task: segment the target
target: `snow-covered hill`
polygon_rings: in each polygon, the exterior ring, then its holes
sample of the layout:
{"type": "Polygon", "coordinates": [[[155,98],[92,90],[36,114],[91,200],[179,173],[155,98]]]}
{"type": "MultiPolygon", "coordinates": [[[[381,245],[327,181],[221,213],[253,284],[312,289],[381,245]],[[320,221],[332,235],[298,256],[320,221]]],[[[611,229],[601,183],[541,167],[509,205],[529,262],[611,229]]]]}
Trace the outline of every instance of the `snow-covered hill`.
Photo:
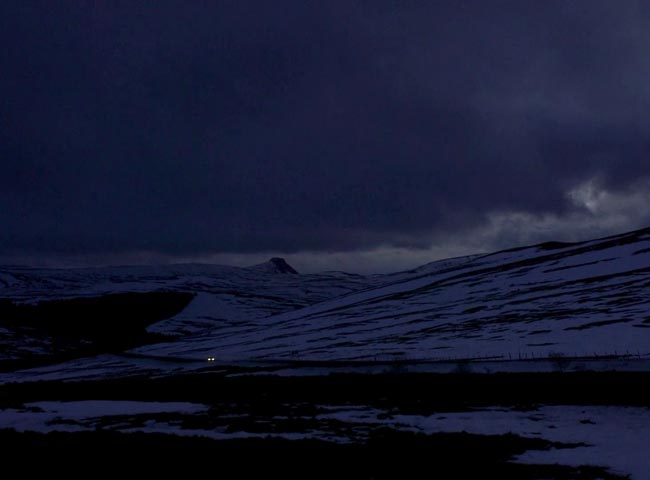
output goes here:
{"type": "Polygon", "coordinates": [[[268,318],[244,328],[220,330],[212,335],[185,339],[181,342],[143,347],[138,351],[148,354],[197,357],[211,356],[227,361],[258,359],[343,360],[430,359],[486,356],[504,358],[649,353],[650,346],[650,228],[603,239],[573,244],[550,243],[457,260],[441,268],[435,264],[400,275],[395,282],[268,318]]]}
{"type": "MultiPolygon", "coordinates": [[[[379,280],[349,274],[331,273],[307,275],[297,275],[292,267],[282,259],[275,258],[263,264],[247,268],[196,264],[157,266],[135,266],[73,269],[39,269],[20,267],[0,267],[0,299],[7,299],[16,303],[34,304],[44,301],[72,299],[82,297],[93,297],[126,292],[189,292],[196,295],[189,306],[177,315],[151,326],[150,332],[179,337],[209,335],[221,329],[239,327],[276,314],[294,310],[376,285],[379,280]]],[[[6,319],[0,318],[0,360],[19,359],[38,354],[52,354],[61,343],[46,335],[32,335],[31,330],[16,330],[3,323],[6,319]]]]}
{"type": "MultiPolygon", "coordinates": [[[[181,313],[150,326],[149,331],[173,336],[173,340],[131,349],[128,359],[113,356],[74,361],[60,368],[76,372],[138,371],[143,368],[162,370],[162,360],[196,360],[199,369],[209,357],[219,363],[235,364],[256,362],[429,360],[488,357],[506,360],[524,358],[635,354],[650,354],[650,228],[607,238],[572,244],[551,243],[435,262],[407,272],[367,277],[336,272],[313,275],[296,274],[286,262],[275,260],[250,268],[195,265],[152,267],[122,267],[73,270],[46,270],[0,268],[0,296],[21,302],[135,291],[179,291],[195,293],[195,297],[181,313]]],[[[17,340],[0,328],[0,340],[6,346],[17,340]]],[[[56,376],[57,366],[46,369],[56,376]]]]}

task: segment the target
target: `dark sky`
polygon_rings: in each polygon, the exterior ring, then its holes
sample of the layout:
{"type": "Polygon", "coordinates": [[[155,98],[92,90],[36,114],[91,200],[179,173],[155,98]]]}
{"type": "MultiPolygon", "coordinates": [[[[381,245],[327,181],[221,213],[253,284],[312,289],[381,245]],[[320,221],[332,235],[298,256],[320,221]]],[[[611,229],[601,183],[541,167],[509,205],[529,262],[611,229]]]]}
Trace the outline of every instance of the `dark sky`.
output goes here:
{"type": "Polygon", "coordinates": [[[272,254],[282,254],[305,271],[339,267],[363,272],[406,268],[438,258],[545,240],[585,238],[650,225],[650,2],[629,0],[397,1],[265,1],[5,1],[0,6],[0,260],[13,263],[52,264],[170,261],[214,261],[247,264],[272,254]]]}

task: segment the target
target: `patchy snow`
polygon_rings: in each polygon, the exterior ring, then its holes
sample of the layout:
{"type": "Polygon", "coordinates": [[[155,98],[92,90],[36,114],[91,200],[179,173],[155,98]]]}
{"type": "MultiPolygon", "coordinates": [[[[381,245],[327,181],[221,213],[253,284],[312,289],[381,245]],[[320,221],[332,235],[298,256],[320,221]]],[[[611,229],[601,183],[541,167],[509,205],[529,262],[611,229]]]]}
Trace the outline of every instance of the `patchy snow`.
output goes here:
{"type": "Polygon", "coordinates": [[[201,436],[219,440],[243,438],[282,438],[292,440],[299,440],[311,438],[333,439],[331,432],[312,431],[308,432],[249,432],[245,430],[234,430],[227,425],[209,429],[196,427],[209,411],[208,405],[183,402],[155,402],[106,400],[62,401],[43,401],[26,403],[23,408],[0,409],[0,429],[12,429],[22,433],[28,431],[41,433],[58,432],[72,432],[108,430],[130,433],[134,432],[170,434],[181,436],[201,436]],[[182,420],[192,418],[194,427],[183,426],[182,420]],[[156,417],[157,414],[174,414],[173,418],[156,417]]]}
{"type": "Polygon", "coordinates": [[[184,402],[153,402],[131,401],[103,400],[86,400],[82,401],[69,401],[65,402],[53,401],[44,401],[29,403],[24,406],[31,408],[39,409],[47,413],[74,419],[92,417],[111,415],[129,415],[161,413],[182,413],[191,414],[206,411],[208,407],[204,405],[184,402]]]}
{"type": "Polygon", "coordinates": [[[87,430],[90,424],[95,424],[102,418],[113,416],[127,416],[147,414],[173,413],[184,414],[194,414],[206,411],[208,407],[204,405],[184,402],[153,402],[131,401],[101,400],[85,400],[64,402],[56,401],[44,401],[28,403],[21,409],[6,409],[0,410],[0,428],[10,428],[19,431],[35,431],[39,432],[62,431],[78,431],[87,430]]]}
{"type": "MultiPolygon", "coordinates": [[[[350,429],[362,436],[377,428],[389,428],[430,434],[444,432],[464,432],[487,435],[511,434],[578,446],[547,450],[530,450],[512,460],[521,463],[602,466],[620,475],[630,475],[632,480],[646,480],[650,474],[650,460],[645,449],[650,442],[650,408],[611,406],[545,406],[529,410],[516,410],[501,408],[490,408],[461,412],[442,412],[429,415],[404,415],[395,411],[361,405],[317,405],[320,414],[307,418],[318,423],[299,428],[300,422],[292,422],[293,429],[274,431],[272,424],[277,421],[282,422],[290,417],[274,417],[256,423],[255,431],[232,429],[225,416],[219,416],[222,422],[208,429],[210,414],[209,406],[197,403],[96,400],[67,402],[45,401],[27,403],[21,408],[8,408],[0,410],[0,427],[24,431],[48,432],[55,431],[93,431],[97,429],[106,429],[124,432],[141,432],[204,436],[215,439],[224,439],[273,436],[290,439],[319,439],[340,442],[350,442],[350,429]],[[268,425],[269,431],[259,431],[259,426],[268,425]]],[[[291,417],[295,421],[304,417],[291,417]]]]}
{"type": "Polygon", "coordinates": [[[440,432],[466,432],[475,434],[496,435],[511,433],[524,437],[539,438],[555,442],[586,445],[573,448],[529,451],[513,460],[518,462],[540,464],[559,464],[573,466],[589,465],[606,467],[614,473],[631,476],[631,480],[645,480],[650,477],[650,459],[646,448],[650,443],[650,409],[633,407],[603,406],[544,406],[536,410],[518,411],[507,409],[488,409],[465,412],[445,412],[428,416],[410,415],[383,415],[380,419],[373,409],[342,409],[319,415],[319,419],[332,419],[348,422],[374,423],[430,434],[440,432]]]}

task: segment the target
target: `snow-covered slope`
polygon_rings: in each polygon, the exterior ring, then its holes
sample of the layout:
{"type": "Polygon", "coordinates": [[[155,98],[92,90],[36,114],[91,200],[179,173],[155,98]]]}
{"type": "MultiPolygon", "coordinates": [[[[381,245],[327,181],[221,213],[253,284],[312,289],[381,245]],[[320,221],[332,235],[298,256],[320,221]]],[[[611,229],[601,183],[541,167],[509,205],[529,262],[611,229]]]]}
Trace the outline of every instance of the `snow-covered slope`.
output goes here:
{"type": "MultiPolygon", "coordinates": [[[[366,277],[338,272],[302,276],[278,269],[276,261],[249,268],[193,265],[66,270],[0,269],[0,297],[26,302],[52,297],[61,298],[119,292],[169,290],[195,293],[193,301],[178,315],[150,326],[149,331],[175,336],[172,341],[138,347],[129,352],[136,357],[101,356],[93,360],[76,360],[65,367],[48,366],[47,375],[56,377],[68,366],[73,375],[93,370],[135,372],[143,368],[160,370],[162,360],[196,360],[200,368],[208,357],[224,363],[280,361],[357,361],[428,360],[491,357],[507,360],[519,358],[635,354],[650,354],[650,228],[617,236],[573,244],[552,243],[435,262],[407,272],[366,277]]],[[[0,330],[0,343],[14,342],[6,331],[0,330]]]]}
{"type": "Polygon", "coordinates": [[[244,328],[224,329],[209,335],[184,339],[180,342],[138,348],[140,353],[196,358],[212,356],[225,361],[257,360],[343,360],[430,359],[486,356],[504,358],[649,353],[650,346],[650,228],[604,239],[574,244],[550,243],[453,261],[442,269],[433,264],[399,276],[395,282],[254,322],[244,328]]]}
{"type": "MultiPolygon", "coordinates": [[[[219,329],[240,327],[270,316],[300,308],[376,285],[379,280],[348,274],[327,274],[297,275],[292,267],[282,259],[275,258],[263,264],[247,268],[190,264],[186,265],[109,267],[77,269],[38,269],[19,267],[0,267],[0,299],[8,299],[14,302],[32,304],[46,300],[101,296],[114,293],[169,291],[191,292],[196,295],[187,308],[175,316],[151,326],[151,332],[180,337],[212,334],[219,329]]],[[[30,331],[17,331],[0,322],[0,360],[17,359],[36,354],[50,354],[56,349],[55,340],[43,335],[31,335],[30,331]]]]}

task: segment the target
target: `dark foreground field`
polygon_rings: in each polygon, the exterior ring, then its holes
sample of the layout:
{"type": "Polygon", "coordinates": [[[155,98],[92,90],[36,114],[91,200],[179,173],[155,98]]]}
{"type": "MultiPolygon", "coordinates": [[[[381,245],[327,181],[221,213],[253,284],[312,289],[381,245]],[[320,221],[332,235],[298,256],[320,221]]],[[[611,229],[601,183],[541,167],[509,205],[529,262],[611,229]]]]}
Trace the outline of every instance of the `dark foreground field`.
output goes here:
{"type": "Polygon", "coordinates": [[[100,416],[88,424],[59,418],[56,422],[62,429],[83,428],[81,432],[21,433],[8,429],[0,430],[0,442],[4,464],[21,464],[25,470],[70,473],[95,472],[165,474],[172,472],[194,472],[219,478],[360,478],[558,479],[605,480],[627,478],[600,467],[514,463],[513,458],[527,451],[570,450],[580,446],[574,443],[506,434],[497,435],[427,432],[398,428],[400,416],[443,416],[450,412],[476,412],[486,408],[519,412],[532,417],[540,406],[634,407],[639,411],[650,406],[650,397],[641,386],[650,382],[650,374],[602,372],[474,375],[470,374],[439,375],[433,374],[335,375],[317,377],[282,377],[231,371],[226,373],[207,372],[152,379],[140,378],[86,382],[46,382],[0,385],[0,409],[38,413],[32,402],[80,402],[93,400],[152,402],[190,402],[206,407],[198,414],[165,413],[100,416]],[[172,426],[176,435],[135,432],[153,424],[172,426]],[[375,416],[373,422],[357,417],[331,416],[331,412],[360,412],[375,416]],[[201,432],[219,432],[229,438],[203,438],[201,432]]]}
{"type": "Polygon", "coordinates": [[[0,385],[0,407],[17,402],[41,400],[76,400],[94,398],[119,400],[176,401],[191,401],[219,405],[239,404],[262,409],[278,404],[355,403],[385,407],[393,407],[414,412],[433,410],[457,410],[485,406],[504,405],[525,408],[539,404],[554,405],[620,405],[650,407],[650,391],[641,387],[650,383],[650,372],[586,372],[459,374],[402,373],[369,375],[361,374],[336,374],[321,376],[285,376],[249,374],[244,370],[206,372],[154,378],[132,377],[119,379],[75,382],[49,381],[0,385]]]}
{"type": "Polygon", "coordinates": [[[4,349],[0,358],[0,371],[11,371],[59,363],[67,360],[95,355],[107,352],[119,352],[141,345],[163,341],[166,337],[148,332],[145,327],[176,314],[184,309],[194,297],[192,293],[167,291],[118,293],[87,297],[75,297],[64,299],[44,300],[34,304],[16,302],[6,298],[0,298],[0,329],[4,329],[4,337],[0,336],[0,348],[4,349]],[[36,346],[38,354],[30,348],[24,350],[25,346],[36,346]]]}
{"type": "Polygon", "coordinates": [[[260,478],[347,478],[370,479],[417,478],[452,478],[517,480],[538,479],[596,479],[609,480],[625,478],[609,474],[602,469],[587,466],[574,468],[554,465],[525,465],[508,462],[512,456],[526,451],[562,447],[543,440],[528,439],[512,435],[492,436],[471,435],[466,433],[425,435],[396,432],[388,430],[376,432],[365,444],[339,444],[313,440],[253,439],[218,441],[203,438],[139,433],[94,432],[37,434],[0,431],[0,440],[6,465],[21,464],[24,473],[34,472],[63,473],[74,476],[81,474],[132,474],[138,472],[149,474],[193,473],[214,478],[239,478],[250,475],[260,478]]]}

